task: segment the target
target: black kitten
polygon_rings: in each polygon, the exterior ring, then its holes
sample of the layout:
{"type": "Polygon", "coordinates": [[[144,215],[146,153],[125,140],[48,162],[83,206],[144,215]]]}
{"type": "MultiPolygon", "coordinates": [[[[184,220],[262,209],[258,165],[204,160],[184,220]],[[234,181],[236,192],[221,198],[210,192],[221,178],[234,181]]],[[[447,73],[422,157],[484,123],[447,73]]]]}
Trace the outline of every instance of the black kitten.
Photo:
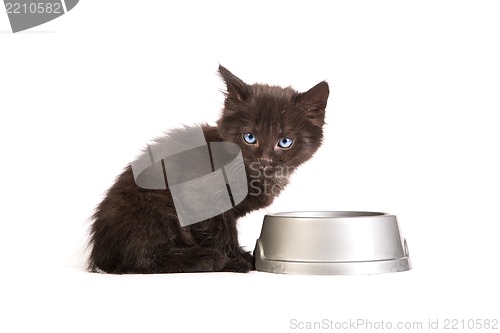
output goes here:
{"type": "Polygon", "coordinates": [[[172,196],[168,189],[158,190],[143,189],[137,185],[130,164],[118,178],[96,210],[91,230],[89,245],[91,249],[88,268],[92,271],[104,271],[110,273],[162,273],[220,271],[247,272],[254,268],[254,257],[239,247],[236,223],[238,218],[250,212],[270,205],[287,183],[289,175],[301,164],[310,159],[322,143],[325,110],[329,93],[328,84],[323,81],[302,94],[292,89],[260,84],[248,85],[220,65],[219,72],[227,87],[224,109],[216,127],[203,126],[203,132],[207,142],[223,141],[237,144],[242,152],[248,184],[248,193],[244,200],[230,210],[201,222],[181,227],[172,196]]]}

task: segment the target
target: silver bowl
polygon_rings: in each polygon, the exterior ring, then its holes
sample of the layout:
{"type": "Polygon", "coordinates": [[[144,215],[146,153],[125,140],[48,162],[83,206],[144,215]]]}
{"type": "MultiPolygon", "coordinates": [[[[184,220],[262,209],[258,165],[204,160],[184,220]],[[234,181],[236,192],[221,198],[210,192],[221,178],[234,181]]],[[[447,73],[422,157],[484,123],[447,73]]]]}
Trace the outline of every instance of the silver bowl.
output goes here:
{"type": "Polygon", "coordinates": [[[396,216],[377,212],[335,211],[315,211],[313,212],[291,212],[274,214],[265,216],[260,237],[257,242],[254,252],[257,270],[271,273],[344,275],[353,274],[373,274],[406,271],[412,269],[406,241],[401,235],[396,216]]]}

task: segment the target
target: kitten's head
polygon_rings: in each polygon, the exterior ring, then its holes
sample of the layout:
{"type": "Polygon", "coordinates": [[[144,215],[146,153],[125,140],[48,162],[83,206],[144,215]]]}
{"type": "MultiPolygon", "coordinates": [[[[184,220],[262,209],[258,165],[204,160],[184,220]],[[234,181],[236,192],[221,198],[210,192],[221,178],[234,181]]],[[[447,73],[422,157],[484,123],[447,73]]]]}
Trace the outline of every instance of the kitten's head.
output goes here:
{"type": "Polygon", "coordinates": [[[260,84],[248,85],[225,68],[220,65],[219,72],[227,87],[226,97],[222,115],[217,124],[223,141],[233,142],[239,145],[246,165],[258,169],[268,171],[290,171],[311,158],[322,143],[325,111],[329,94],[329,88],[327,82],[321,82],[306,92],[300,93],[289,87],[285,88],[260,84]]]}

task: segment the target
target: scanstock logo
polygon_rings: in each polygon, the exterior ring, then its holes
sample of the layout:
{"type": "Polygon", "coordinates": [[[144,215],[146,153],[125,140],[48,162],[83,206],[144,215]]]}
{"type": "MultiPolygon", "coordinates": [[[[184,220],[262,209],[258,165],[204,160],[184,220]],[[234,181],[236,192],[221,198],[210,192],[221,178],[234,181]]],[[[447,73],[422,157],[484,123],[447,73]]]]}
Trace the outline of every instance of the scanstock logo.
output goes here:
{"type": "Polygon", "coordinates": [[[80,0],[61,0],[57,1],[53,0],[4,0],[5,7],[13,33],[29,29],[41,25],[65,14],[75,7],[80,0]]]}

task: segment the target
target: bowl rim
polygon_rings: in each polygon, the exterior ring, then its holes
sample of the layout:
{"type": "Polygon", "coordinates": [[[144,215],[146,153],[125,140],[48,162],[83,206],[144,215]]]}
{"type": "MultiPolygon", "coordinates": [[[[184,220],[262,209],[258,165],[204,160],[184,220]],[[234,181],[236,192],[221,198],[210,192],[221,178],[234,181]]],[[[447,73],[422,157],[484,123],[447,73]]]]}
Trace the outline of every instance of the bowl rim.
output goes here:
{"type": "Polygon", "coordinates": [[[273,213],[269,213],[265,215],[267,217],[276,218],[309,219],[320,219],[343,218],[363,218],[386,217],[393,215],[388,213],[383,212],[365,211],[339,211],[319,210],[315,211],[309,210],[307,211],[290,211],[273,213]]]}

